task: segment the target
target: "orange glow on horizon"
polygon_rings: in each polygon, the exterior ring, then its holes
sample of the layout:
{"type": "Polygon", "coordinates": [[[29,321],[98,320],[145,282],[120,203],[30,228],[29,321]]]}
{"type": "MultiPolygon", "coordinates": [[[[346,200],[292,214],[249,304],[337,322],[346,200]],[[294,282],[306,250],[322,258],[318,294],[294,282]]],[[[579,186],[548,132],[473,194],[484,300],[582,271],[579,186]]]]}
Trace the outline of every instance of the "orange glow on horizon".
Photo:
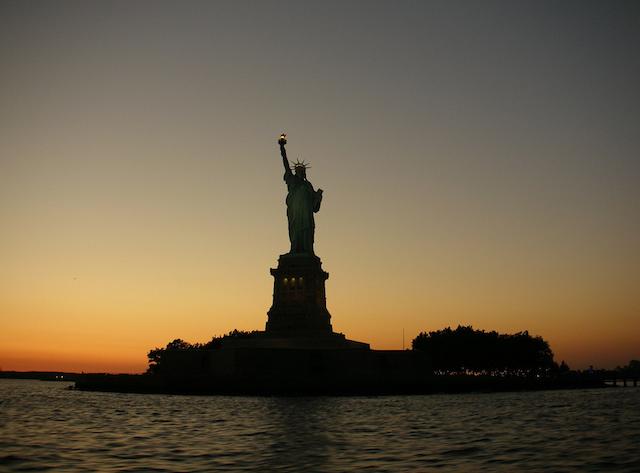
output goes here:
{"type": "Polygon", "coordinates": [[[316,215],[315,250],[328,274],[326,296],[334,330],[379,349],[401,349],[403,329],[406,347],[418,333],[461,324],[507,333],[527,330],[549,341],[558,361],[565,359],[571,367],[613,367],[640,358],[640,108],[638,100],[640,31],[626,2],[556,9],[527,3],[506,9],[490,2],[447,3],[413,2],[364,9],[354,3],[334,15],[321,3],[292,4],[284,16],[266,2],[238,3],[197,2],[187,8],[180,2],[154,2],[154,21],[137,2],[3,2],[0,19],[0,223],[0,369],[143,372],[148,351],[178,338],[198,343],[233,330],[264,330],[274,283],[269,271],[289,247],[282,160],[277,140],[283,129],[290,158],[304,156],[314,163],[306,175],[315,189],[324,189],[322,207],[316,215]]]}

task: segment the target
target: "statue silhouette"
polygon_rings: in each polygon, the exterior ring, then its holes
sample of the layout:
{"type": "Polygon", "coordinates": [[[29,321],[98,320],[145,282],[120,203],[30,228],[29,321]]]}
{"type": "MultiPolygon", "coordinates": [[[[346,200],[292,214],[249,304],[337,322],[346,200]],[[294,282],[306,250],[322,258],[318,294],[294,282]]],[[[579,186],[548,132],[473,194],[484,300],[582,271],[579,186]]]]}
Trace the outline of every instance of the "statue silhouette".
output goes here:
{"type": "Polygon", "coordinates": [[[306,175],[307,164],[297,161],[293,166],[294,173],[288,161],[285,146],[286,142],[286,135],[282,134],[278,141],[285,171],[284,177],[288,190],[286,199],[289,235],[291,245],[290,254],[314,254],[313,248],[315,224],[313,213],[318,212],[320,208],[323,192],[321,188],[315,191],[311,183],[307,180],[306,175]]]}

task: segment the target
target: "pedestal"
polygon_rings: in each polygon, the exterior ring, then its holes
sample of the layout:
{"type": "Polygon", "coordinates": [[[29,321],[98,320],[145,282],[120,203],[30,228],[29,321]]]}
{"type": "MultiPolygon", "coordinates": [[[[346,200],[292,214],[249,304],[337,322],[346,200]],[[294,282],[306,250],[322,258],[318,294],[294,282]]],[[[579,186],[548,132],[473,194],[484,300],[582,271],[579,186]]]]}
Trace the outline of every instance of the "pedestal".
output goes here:
{"type": "Polygon", "coordinates": [[[326,307],[325,282],[330,275],[322,269],[320,258],[310,254],[286,254],[280,256],[277,268],[270,270],[274,278],[273,305],[268,312],[268,320],[266,324],[266,332],[271,335],[300,337],[305,336],[329,335],[333,333],[330,321],[331,317],[326,307]]]}

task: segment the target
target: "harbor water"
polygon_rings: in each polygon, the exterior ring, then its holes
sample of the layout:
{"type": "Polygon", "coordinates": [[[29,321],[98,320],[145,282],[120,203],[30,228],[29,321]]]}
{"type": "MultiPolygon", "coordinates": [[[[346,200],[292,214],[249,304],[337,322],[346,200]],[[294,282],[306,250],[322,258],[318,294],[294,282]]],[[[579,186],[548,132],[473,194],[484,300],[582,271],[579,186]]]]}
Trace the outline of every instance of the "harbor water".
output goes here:
{"type": "Polygon", "coordinates": [[[159,472],[236,471],[344,472],[349,471],[404,472],[435,471],[595,471],[640,472],[640,388],[608,388],[604,389],[450,395],[358,397],[243,397],[119,394],[68,390],[70,383],[2,379],[0,383],[0,471],[155,471],[159,472]]]}

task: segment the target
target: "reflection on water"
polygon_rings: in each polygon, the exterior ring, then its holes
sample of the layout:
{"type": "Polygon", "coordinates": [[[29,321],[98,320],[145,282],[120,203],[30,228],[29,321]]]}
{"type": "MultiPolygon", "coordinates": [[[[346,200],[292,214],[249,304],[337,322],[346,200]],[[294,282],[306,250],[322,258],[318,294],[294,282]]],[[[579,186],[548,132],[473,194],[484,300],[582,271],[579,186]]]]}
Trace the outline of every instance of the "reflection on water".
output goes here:
{"type": "Polygon", "coordinates": [[[257,398],[251,397],[144,395],[81,392],[65,390],[65,384],[19,380],[0,380],[0,471],[50,470],[85,471],[361,471],[428,471],[432,470],[481,471],[640,471],[640,388],[514,393],[378,397],[257,398]]]}

